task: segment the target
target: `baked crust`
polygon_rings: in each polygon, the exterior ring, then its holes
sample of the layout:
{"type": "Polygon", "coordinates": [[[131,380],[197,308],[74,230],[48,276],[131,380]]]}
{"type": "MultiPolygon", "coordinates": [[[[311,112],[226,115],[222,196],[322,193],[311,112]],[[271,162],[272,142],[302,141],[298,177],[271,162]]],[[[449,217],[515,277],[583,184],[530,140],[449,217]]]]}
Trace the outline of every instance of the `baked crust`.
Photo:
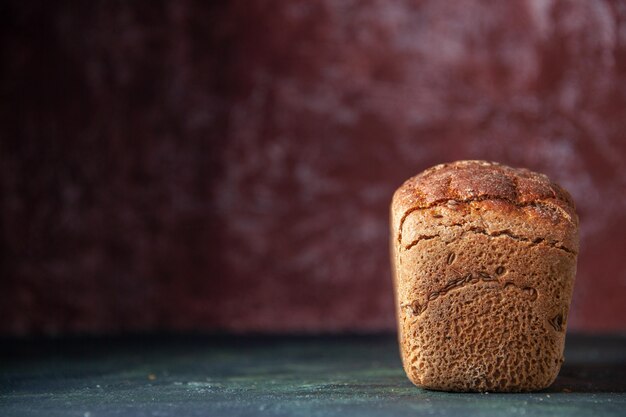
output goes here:
{"type": "Polygon", "coordinates": [[[552,383],[561,365],[567,316],[574,280],[578,247],[578,219],[572,199],[567,192],[544,175],[485,161],[460,161],[436,166],[406,181],[394,194],[391,210],[391,245],[400,345],[404,367],[410,379],[419,386],[434,389],[460,391],[519,391],[541,389],[552,383]]]}

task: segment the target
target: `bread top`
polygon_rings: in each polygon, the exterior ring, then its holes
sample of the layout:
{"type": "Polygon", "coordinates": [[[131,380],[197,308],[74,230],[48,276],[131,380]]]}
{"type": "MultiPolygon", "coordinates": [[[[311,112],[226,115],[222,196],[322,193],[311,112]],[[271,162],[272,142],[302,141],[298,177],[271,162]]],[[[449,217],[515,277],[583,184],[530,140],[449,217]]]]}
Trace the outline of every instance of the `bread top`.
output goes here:
{"type": "Polygon", "coordinates": [[[419,236],[424,236],[436,229],[450,225],[458,226],[462,224],[472,228],[479,227],[488,233],[507,233],[531,241],[539,239],[553,242],[552,246],[559,246],[575,254],[578,250],[578,221],[573,200],[568,192],[544,175],[524,169],[516,169],[494,162],[470,160],[436,165],[409,179],[395,192],[392,203],[392,226],[398,243],[409,245],[419,236]]]}

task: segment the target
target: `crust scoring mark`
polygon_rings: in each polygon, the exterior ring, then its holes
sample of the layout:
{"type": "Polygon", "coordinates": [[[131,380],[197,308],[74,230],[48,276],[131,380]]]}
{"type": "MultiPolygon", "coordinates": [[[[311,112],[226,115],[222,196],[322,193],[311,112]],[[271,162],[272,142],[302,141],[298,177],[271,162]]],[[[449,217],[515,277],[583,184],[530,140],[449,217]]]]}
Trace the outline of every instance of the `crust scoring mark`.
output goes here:
{"type": "Polygon", "coordinates": [[[409,215],[415,211],[426,210],[431,208],[445,205],[452,201],[456,204],[477,202],[484,201],[503,201],[513,205],[519,208],[530,207],[535,207],[546,208],[552,210],[556,209],[561,212],[562,216],[569,221],[572,221],[571,217],[563,208],[551,203],[546,200],[537,200],[525,203],[520,203],[504,198],[497,196],[483,195],[483,196],[467,199],[453,199],[447,198],[437,200],[429,204],[422,206],[417,206],[407,209],[401,217],[397,233],[398,237],[398,243],[401,243],[404,223],[409,215]]]}
{"type": "Polygon", "coordinates": [[[418,236],[418,238],[405,247],[405,250],[407,250],[414,246],[419,242],[425,240],[429,240],[437,237],[441,237],[437,234],[433,235],[422,235],[418,236]]]}
{"type": "MultiPolygon", "coordinates": [[[[577,255],[577,252],[566,247],[557,241],[547,241],[543,238],[538,238],[532,239],[514,234],[508,229],[490,232],[483,228],[473,226],[468,229],[463,231],[455,240],[459,239],[467,233],[481,234],[483,235],[492,237],[505,236],[517,241],[528,243],[530,247],[541,245],[551,247],[573,255],[577,255]]],[[[420,235],[415,240],[404,246],[403,250],[409,250],[421,241],[432,239],[436,237],[440,237],[440,235],[420,235]]],[[[461,227],[461,224],[454,224],[449,227],[461,227]]]]}
{"type": "Polygon", "coordinates": [[[557,331],[563,331],[564,320],[563,319],[563,315],[559,313],[555,316],[553,318],[549,319],[549,322],[556,332],[557,331]]]}
{"type": "MultiPolygon", "coordinates": [[[[407,309],[412,316],[416,317],[422,314],[427,308],[429,303],[453,290],[459,289],[471,284],[475,284],[479,282],[496,282],[500,284],[499,289],[503,290],[510,287],[514,287],[522,291],[523,296],[532,301],[536,300],[538,296],[537,290],[533,287],[522,287],[517,285],[512,282],[508,281],[500,283],[496,277],[484,271],[480,271],[461,276],[461,274],[455,278],[448,281],[444,287],[430,293],[425,297],[425,301],[421,304],[416,300],[409,303],[401,304],[399,308],[407,309]]],[[[562,316],[560,315],[549,321],[555,329],[562,324],[562,316]],[[556,318],[560,317],[560,321],[556,318]]]]}

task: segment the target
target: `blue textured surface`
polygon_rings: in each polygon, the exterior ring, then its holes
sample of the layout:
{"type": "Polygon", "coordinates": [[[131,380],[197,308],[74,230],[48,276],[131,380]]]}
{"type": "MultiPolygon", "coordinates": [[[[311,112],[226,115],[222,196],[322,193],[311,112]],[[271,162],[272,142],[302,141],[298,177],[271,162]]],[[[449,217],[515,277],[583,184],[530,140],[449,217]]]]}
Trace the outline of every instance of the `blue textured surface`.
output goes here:
{"type": "Polygon", "coordinates": [[[566,350],[566,361],[557,382],[547,391],[525,394],[462,394],[427,391],[414,387],[406,378],[401,367],[395,339],[391,334],[374,336],[306,337],[158,337],[115,339],[65,339],[53,341],[24,341],[6,340],[1,343],[0,394],[0,416],[187,416],[331,416],[348,415],[371,416],[385,415],[484,416],[508,415],[559,416],[622,416],[626,414],[626,336],[596,337],[569,336],[566,350]]]}

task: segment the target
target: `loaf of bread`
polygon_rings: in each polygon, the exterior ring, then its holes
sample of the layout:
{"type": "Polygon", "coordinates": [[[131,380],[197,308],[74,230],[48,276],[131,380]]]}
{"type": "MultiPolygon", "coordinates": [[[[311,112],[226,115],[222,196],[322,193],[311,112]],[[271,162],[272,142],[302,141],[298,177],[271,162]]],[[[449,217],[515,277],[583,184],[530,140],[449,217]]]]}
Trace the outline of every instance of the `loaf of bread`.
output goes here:
{"type": "Polygon", "coordinates": [[[424,388],[449,391],[530,391],[546,388],[555,380],[562,362],[566,327],[576,269],[578,246],[578,219],[573,201],[567,192],[544,175],[485,161],[461,161],[435,166],[408,180],[395,192],[391,207],[391,246],[400,348],[404,369],[412,383],[424,388]]]}

